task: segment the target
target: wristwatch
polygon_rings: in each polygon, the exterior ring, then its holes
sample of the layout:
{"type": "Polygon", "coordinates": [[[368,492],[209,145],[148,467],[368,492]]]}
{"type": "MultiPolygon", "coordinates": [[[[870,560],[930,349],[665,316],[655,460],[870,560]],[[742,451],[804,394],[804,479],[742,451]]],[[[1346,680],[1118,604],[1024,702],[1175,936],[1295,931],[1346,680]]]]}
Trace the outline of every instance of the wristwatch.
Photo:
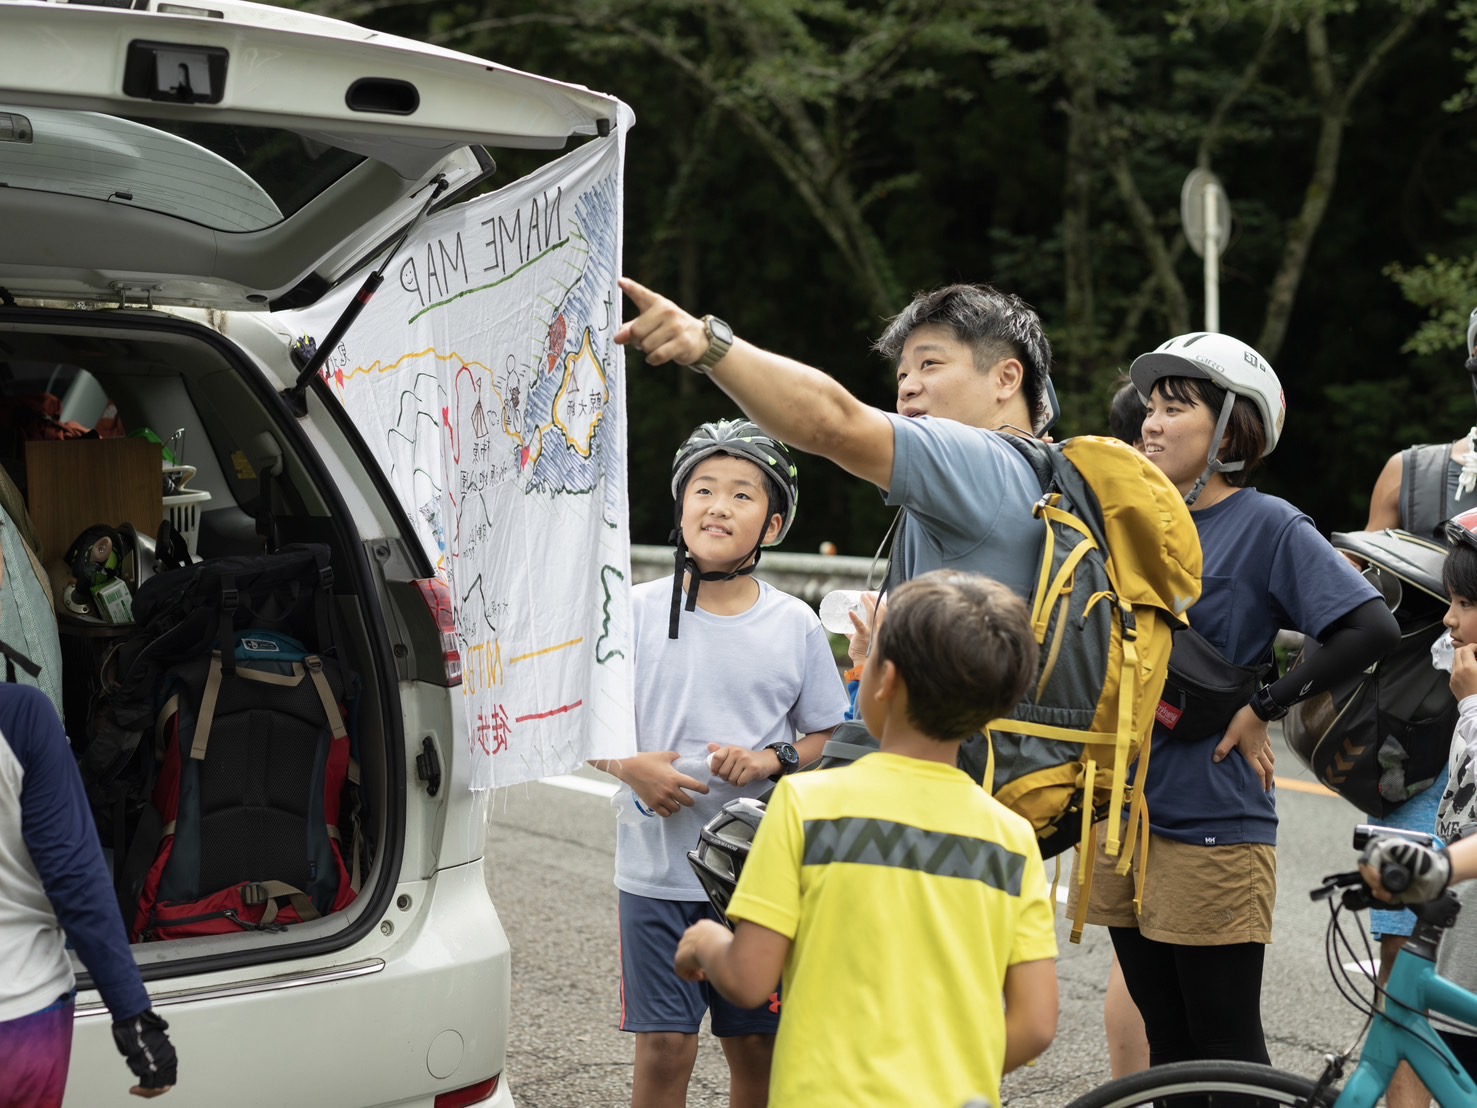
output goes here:
{"type": "Polygon", "coordinates": [[[700,359],[687,367],[696,372],[706,374],[726,355],[733,345],[734,335],[731,327],[722,320],[710,314],[701,318],[709,341],[707,349],[700,359]]]}
{"type": "Polygon", "coordinates": [[[799,767],[799,756],[795,747],[788,742],[780,741],[766,745],[766,749],[773,751],[776,755],[780,764],[780,769],[778,773],[768,779],[777,782],[783,777],[796,771],[799,767]]]}
{"type": "Polygon", "coordinates": [[[1288,714],[1289,708],[1278,703],[1272,696],[1269,685],[1262,685],[1253,694],[1250,701],[1250,706],[1257,717],[1266,722],[1280,720],[1288,714]]]}

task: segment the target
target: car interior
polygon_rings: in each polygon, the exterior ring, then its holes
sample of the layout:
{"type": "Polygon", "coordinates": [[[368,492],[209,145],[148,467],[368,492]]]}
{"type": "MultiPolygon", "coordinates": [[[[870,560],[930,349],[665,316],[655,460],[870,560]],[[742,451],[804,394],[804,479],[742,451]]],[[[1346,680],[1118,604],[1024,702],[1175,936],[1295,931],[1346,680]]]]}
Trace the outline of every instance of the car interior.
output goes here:
{"type": "MultiPolygon", "coordinates": [[[[137,312],[67,313],[66,326],[14,321],[0,308],[0,465],[21,497],[5,501],[6,517],[33,545],[53,607],[42,616],[53,621],[62,659],[62,713],[75,754],[83,754],[89,741],[108,652],[134,625],[81,619],[58,600],[71,577],[64,555],[80,519],[112,527],[131,524],[141,536],[153,537],[169,518],[198,559],[262,553],[267,544],[258,527],[275,535],[275,546],[308,541],[329,545],[333,570],[332,603],[337,656],[367,690],[384,685],[367,623],[365,596],[377,587],[361,573],[364,559],[334,491],[337,478],[325,472],[298,429],[270,399],[270,385],[204,328],[165,327],[137,312]],[[131,517],[117,518],[118,504],[134,504],[131,517]],[[140,485],[153,495],[128,500],[140,485]]],[[[387,697],[362,694],[350,707],[352,748],[360,766],[369,889],[387,858],[387,697]]],[[[251,931],[154,943],[159,958],[199,956],[226,949],[272,948],[347,928],[372,898],[360,897],[346,910],[281,931],[251,931]]],[[[138,895],[123,861],[133,852],[150,853],[137,808],[148,800],[136,788],[124,804],[94,802],[94,813],[127,920],[138,895]]],[[[13,577],[28,568],[8,564],[0,604],[14,604],[13,577]]]]}

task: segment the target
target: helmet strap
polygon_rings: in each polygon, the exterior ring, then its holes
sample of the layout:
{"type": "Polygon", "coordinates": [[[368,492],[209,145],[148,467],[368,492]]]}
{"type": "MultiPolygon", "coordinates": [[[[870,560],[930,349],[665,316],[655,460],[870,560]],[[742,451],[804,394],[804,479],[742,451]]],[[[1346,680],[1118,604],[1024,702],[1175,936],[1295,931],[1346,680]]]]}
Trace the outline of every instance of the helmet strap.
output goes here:
{"type": "Polygon", "coordinates": [[[1244,468],[1244,461],[1236,461],[1222,464],[1218,457],[1221,441],[1226,432],[1236,400],[1236,394],[1228,390],[1216,423],[1205,469],[1199,477],[1189,493],[1184,496],[1184,501],[1187,506],[1192,506],[1203,492],[1208,482],[1215,474],[1239,471],[1244,468]]]}
{"type": "Polygon", "coordinates": [[[671,535],[675,543],[673,584],[669,620],[669,639],[679,639],[678,625],[682,602],[682,586],[685,575],[690,575],[691,583],[684,609],[690,612],[695,610],[701,582],[729,581],[752,574],[757,567],[762,550],[762,538],[750,556],[741,567],[730,571],[701,571],[688,552],[679,526],[671,535]]]}

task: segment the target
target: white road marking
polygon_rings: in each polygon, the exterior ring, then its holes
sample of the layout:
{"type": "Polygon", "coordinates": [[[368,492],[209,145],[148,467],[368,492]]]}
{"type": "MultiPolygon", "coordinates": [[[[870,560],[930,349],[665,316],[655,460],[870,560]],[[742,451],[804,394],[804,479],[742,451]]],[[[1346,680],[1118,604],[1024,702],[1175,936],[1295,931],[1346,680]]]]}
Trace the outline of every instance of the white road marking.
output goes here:
{"type": "Polygon", "coordinates": [[[557,775],[541,779],[541,783],[560,788],[602,797],[608,799],[620,791],[621,786],[614,783],[589,779],[574,775],[557,775]]]}

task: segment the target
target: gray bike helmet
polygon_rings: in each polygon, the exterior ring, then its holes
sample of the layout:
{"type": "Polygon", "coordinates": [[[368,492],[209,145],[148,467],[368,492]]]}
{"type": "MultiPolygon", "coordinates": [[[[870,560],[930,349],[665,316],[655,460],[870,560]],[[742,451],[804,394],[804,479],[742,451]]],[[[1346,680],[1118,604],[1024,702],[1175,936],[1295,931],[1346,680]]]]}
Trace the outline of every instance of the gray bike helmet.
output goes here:
{"type": "Polygon", "coordinates": [[[727,801],[720,811],[703,827],[697,849],[688,852],[688,860],[715,910],[731,929],[732,925],[727,916],[727,909],[765,811],[765,803],[748,797],[740,797],[727,801]]]}
{"type": "Polygon", "coordinates": [[[798,470],[787,447],[750,421],[741,419],[707,422],[698,427],[679,448],[674,457],[671,488],[675,504],[675,523],[671,541],[675,544],[675,564],[668,638],[677,639],[683,577],[685,572],[690,572],[692,585],[686,604],[687,611],[695,610],[700,583],[704,581],[725,581],[753,573],[758,564],[762,546],[778,544],[785,537],[795,517],[798,500],[798,470]],[[729,572],[701,572],[688,554],[681,528],[682,501],[686,485],[697,465],[704,459],[716,455],[726,455],[754,462],[769,479],[766,486],[779,494],[780,502],[770,504],[771,514],[779,513],[783,522],[777,535],[769,544],[760,539],[746,565],[729,572]]]}
{"type": "Polygon", "coordinates": [[[677,451],[674,459],[671,489],[680,516],[680,503],[687,480],[698,463],[708,457],[719,454],[741,458],[756,463],[780,493],[782,502],[771,507],[783,517],[781,531],[769,545],[776,545],[783,541],[795,517],[798,500],[798,471],[787,447],[747,419],[705,422],[693,432],[677,451]]]}

